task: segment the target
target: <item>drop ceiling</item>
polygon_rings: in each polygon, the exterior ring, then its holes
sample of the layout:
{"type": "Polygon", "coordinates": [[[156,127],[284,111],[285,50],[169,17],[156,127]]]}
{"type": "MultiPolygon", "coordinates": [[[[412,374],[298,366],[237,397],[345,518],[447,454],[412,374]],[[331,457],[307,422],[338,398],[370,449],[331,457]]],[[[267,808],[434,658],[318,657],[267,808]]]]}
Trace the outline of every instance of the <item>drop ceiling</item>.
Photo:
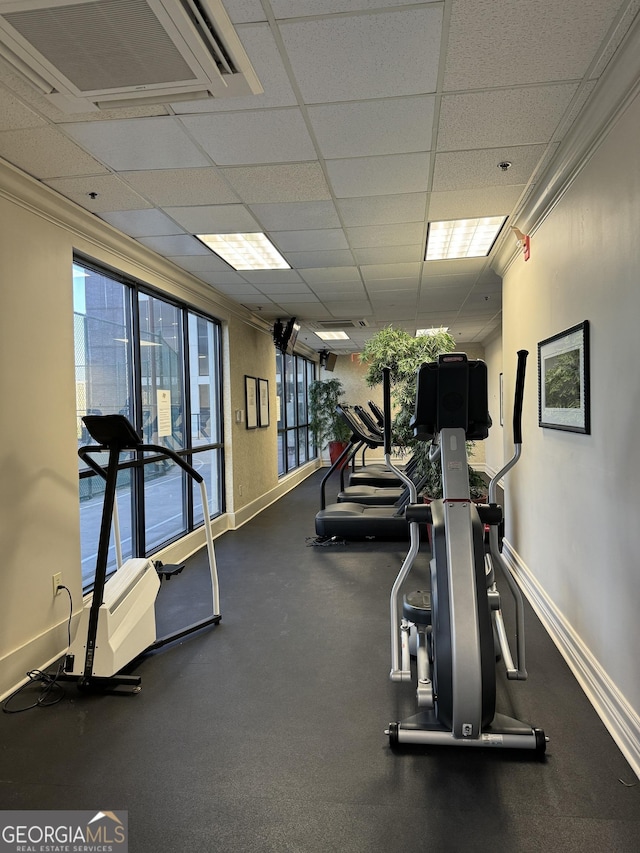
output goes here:
{"type": "Polygon", "coordinates": [[[372,333],[390,323],[414,333],[417,328],[446,325],[462,343],[483,342],[501,325],[501,284],[489,258],[424,262],[428,221],[500,214],[509,218],[496,247],[515,239],[509,230],[567,133],[582,111],[636,16],[639,0],[450,0],[412,3],[401,0],[224,0],[224,5],[264,90],[262,94],[141,106],[77,114],[61,113],[7,63],[0,59],[0,156],[266,320],[295,316],[303,324],[299,339],[316,351],[326,347],[313,330],[342,326],[350,339],[329,343],[333,352],[357,352],[372,333]],[[291,270],[236,272],[195,239],[194,233],[264,231],[290,264],[291,270]]]}

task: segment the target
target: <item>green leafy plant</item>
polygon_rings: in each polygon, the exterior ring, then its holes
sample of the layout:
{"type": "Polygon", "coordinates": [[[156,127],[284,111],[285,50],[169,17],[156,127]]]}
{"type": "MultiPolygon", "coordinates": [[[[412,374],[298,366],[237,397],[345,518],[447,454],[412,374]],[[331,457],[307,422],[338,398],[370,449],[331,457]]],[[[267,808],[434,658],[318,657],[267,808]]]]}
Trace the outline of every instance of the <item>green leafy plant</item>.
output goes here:
{"type": "MultiPolygon", "coordinates": [[[[429,442],[416,441],[409,424],[415,408],[417,370],[422,363],[438,361],[439,354],[456,351],[456,340],[444,329],[434,330],[431,334],[414,337],[402,330],[386,327],[368,340],[360,356],[361,362],[367,365],[365,381],[371,388],[382,383],[384,368],[390,368],[392,406],[394,411],[392,426],[392,444],[402,453],[416,454],[419,475],[428,478],[423,492],[433,499],[442,496],[442,482],[439,464],[433,465],[428,460],[429,442]]],[[[486,486],[481,475],[470,467],[469,473],[472,498],[486,493],[486,486]]]]}
{"type": "Polygon", "coordinates": [[[347,442],[351,435],[349,428],[336,412],[336,408],[344,394],[344,390],[341,380],[337,378],[326,380],[316,380],[309,384],[309,426],[313,434],[317,446],[323,449],[330,441],[347,442]]]}

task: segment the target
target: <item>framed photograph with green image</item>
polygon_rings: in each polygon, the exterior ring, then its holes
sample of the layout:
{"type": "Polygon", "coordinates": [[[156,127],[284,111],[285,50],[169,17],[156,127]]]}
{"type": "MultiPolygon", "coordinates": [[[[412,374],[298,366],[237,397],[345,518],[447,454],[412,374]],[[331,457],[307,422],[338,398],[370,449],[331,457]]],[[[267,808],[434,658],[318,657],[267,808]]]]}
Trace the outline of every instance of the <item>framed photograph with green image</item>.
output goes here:
{"type": "Polygon", "coordinates": [[[589,322],[585,321],[539,343],[538,348],[538,379],[539,423],[540,427],[590,434],[589,334],[589,322]]]}

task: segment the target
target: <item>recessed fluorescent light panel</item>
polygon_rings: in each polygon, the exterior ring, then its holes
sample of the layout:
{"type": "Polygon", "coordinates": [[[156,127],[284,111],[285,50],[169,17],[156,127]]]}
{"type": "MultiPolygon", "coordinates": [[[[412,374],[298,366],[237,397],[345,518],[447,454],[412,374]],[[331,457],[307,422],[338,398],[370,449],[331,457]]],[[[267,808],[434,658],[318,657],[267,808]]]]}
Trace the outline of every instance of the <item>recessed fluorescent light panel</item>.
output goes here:
{"type": "Polygon", "coordinates": [[[449,331],[449,327],[430,327],[432,328],[418,329],[416,331],[416,337],[425,336],[434,336],[440,333],[445,333],[449,331]]]}
{"type": "Polygon", "coordinates": [[[343,331],[339,331],[327,332],[316,331],[315,334],[320,338],[325,341],[336,340],[349,340],[349,336],[343,331]]]}
{"type": "Polygon", "coordinates": [[[506,216],[497,216],[462,220],[429,222],[425,261],[481,257],[487,256],[507,218],[506,216]]]}
{"type": "Polygon", "coordinates": [[[292,268],[264,234],[256,232],[256,233],[215,234],[195,235],[206,245],[236,270],[285,269],[292,268]]]}

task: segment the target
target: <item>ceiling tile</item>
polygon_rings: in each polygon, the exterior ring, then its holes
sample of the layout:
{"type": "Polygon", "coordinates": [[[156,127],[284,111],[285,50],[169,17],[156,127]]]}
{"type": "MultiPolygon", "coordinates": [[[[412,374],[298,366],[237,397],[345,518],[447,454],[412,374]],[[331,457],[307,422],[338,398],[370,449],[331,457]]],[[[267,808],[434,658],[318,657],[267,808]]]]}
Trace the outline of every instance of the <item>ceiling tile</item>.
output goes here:
{"type": "Polygon", "coordinates": [[[198,144],[219,165],[238,165],[276,163],[311,160],[316,160],[316,153],[299,108],[286,108],[284,109],[258,110],[182,117],[181,121],[198,144]]]}
{"type": "Polygon", "coordinates": [[[399,263],[400,264],[419,261],[423,259],[424,252],[425,248],[423,244],[412,246],[393,246],[387,247],[354,249],[353,253],[357,263],[364,265],[369,265],[399,263]]]}
{"type": "Polygon", "coordinates": [[[354,282],[361,283],[358,268],[354,266],[348,266],[344,267],[316,268],[308,268],[301,271],[301,275],[308,283],[313,284],[336,282],[354,282]]]}
{"type": "MultiPolygon", "coordinates": [[[[427,279],[436,279],[444,276],[469,275],[478,276],[487,263],[486,258],[472,258],[468,259],[457,259],[425,262],[423,266],[423,281],[427,279]]],[[[439,286],[444,286],[445,282],[440,282],[439,286]]]]}
{"type": "Polygon", "coordinates": [[[336,266],[341,267],[349,265],[353,263],[353,257],[351,251],[347,250],[336,250],[332,251],[317,251],[295,252],[286,252],[286,258],[293,267],[300,268],[330,266],[336,266]]]}
{"type": "Polygon", "coordinates": [[[297,282],[282,282],[272,283],[266,282],[255,285],[260,291],[276,300],[279,295],[286,295],[307,294],[312,293],[304,282],[299,281],[297,282]]]}
{"type": "Polygon", "coordinates": [[[504,147],[547,142],[551,139],[577,88],[575,83],[566,84],[446,95],[442,98],[437,145],[438,151],[504,147]]]}
{"type": "Polygon", "coordinates": [[[208,159],[189,138],[177,120],[172,117],[155,117],[87,123],[71,123],[63,125],[64,131],[104,163],[117,170],[162,169],[182,168],[211,165],[208,159]]]}
{"type": "Polygon", "coordinates": [[[351,302],[357,299],[366,299],[367,295],[365,289],[362,285],[358,287],[351,285],[342,289],[330,289],[324,286],[314,286],[312,289],[322,301],[330,300],[334,302],[351,302]]]}
{"type": "Polygon", "coordinates": [[[4,89],[0,89],[0,131],[38,127],[46,125],[46,121],[37,114],[11,93],[4,89]]]}
{"type": "Polygon", "coordinates": [[[266,18],[260,0],[225,0],[224,5],[232,23],[240,23],[248,21],[264,21],[266,18]]]}
{"type": "MultiPolygon", "coordinates": [[[[243,286],[247,286],[247,283],[242,280],[238,273],[231,270],[227,272],[216,271],[212,272],[201,271],[193,273],[196,277],[203,281],[216,287],[234,287],[239,290],[243,286]]],[[[200,256],[193,256],[194,259],[200,256]]],[[[183,268],[187,268],[183,263],[183,268]]]]}
{"type": "Polygon", "coordinates": [[[208,205],[185,207],[165,207],[166,213],[182,226],[186,230],[194,234],[253,232],[260,230],[258,224],[243,204],[228,204],[226,205],[208,205]]]}
{"type": "Polygon", "coordinates": [[[182,233],[182,229],[170,218],[161,211],[156,209],[144,209],[142,210],[135,210],[108,212],[102,213],[100,217],[116,228],[132,237],[171,235],[182,233]]]}
{"type": "Polygon", "coordinates": [[[276,231],[313,229],[328,229],[340,227],[340,221],[333,201],[308,201],[277,204],[251,204],[251,209],[262,225],[265,231],[271,232],[276,231]]]}
{"type": "Polygon", "coordinates": [[[97,175],[89,177],[46,179],[44,183],[91,212],[99,214],[109,211],[144,209],[148,205],[145,200],[115,175],[97,175]],[[90,198],[90,194],[97,194],[95,198],[90,198]]]}
{"type": "MultiPolygon", "coordinates": [[[[324,304],[329,312],[336,318],[347,319],[364,319],[371,316],[371,308],[369,304],[360,300],[356,300],[352,302],[345,302],[329,300],[325,300],[324,304]]],[[[353,335],[356,330],[347,329],[347,334],[353,335]]]]}
{"type": "Polygon", "coordinates": [[[406,192],[413,193],[426,190],[428,181],[430,155],[426,153],[411,153],[413,154],[379,156],[327,161],[326,165],[328,174],[336,196],[340,198],[349,198],[357,196],[373,196],[406,192]]]}
{"type": "Polygon", "coordinates": [[[418,243],[422,244],[425,237],[425,227],[423,222],[349,228],[346,231],[349,242],[352,248],[403,246],[418,243]]]}
{"type": "Polygon", "coordinates": [[[364,265],[360,268],[364,279],[366,283],[376,279],[404,278],[409,277],[413,278],[419,276],[422,268],[422,263],[407,263],[389,264],[381,263],[383,264],[364,265]]]}
{"type": "Polygon", "coordinates": [[[271,283],[282,282],[297,283],[302,281],[301,277],[297,271],[292,269],[288,270],[243,270],[242,275],[248,282],[259,285],[262,283],[271,283]]]}
{"type": "Polygon", "coordinates": [[[188,114],[288,106],[296,105],[297,101],[269,25],[265,23],[240,26],[236,27],[236,31],[248,55],[264,91],[258,95],[245,95],[237,97],[211,98],[192,101],[172,103],[172,107],[177,114],[188,114]]]}
{"type": "Polygon", "coordinates": [[[298,84],[306,104],[358,100],[436,92],[443,6],[436,4],[420,8],[400,9],[396,11],[285,22],[280,25],[281,35],[298,84]]]}
{"type": "Polygon", "coordinates": [[[539,0],[535,3],[496,2],[492,0],[453,0],[452,4],[444,85],[446,90],[508,86],[537,82],[579,79],[585,74],[596,50],[620,8],[620,0],[599,0],[585,4],[585,0],[563,0],[560,10],[556,0],[539,0]]]}
{"type": "Polygon", "coordinates": [[[131,171],[122,172],[122,176],[135,190],[155,204],[162,206],[212,205],[238,202],[238,197],[214,167],[159,170],[131,171]]]}
{"type": "Polygon", "coordinates": [[[396,223],[424,221],[426,209],[427,193],[406,193],[395,195],[373,196],[339,199],[336,204],[345,226],[359,226],[382,225],[396,223]]]}
{"type": "Polygon", "coordinates": [[[302,313],[303,309],[299,307],[303,305],[318,303],[318,299],[310,290],[308,293],[284,294],[279,294],[277,302],[279,305],[283,306],[287,305],[292,313],[302,313]]]}
{"type": "MultiPolygon", "coordinates": [[[[301,0],[271,0],[271,5],[276,18],[280,19],[284,18],[323,15],[335,13],[355,12],[380,9],[386,7],[397,7],[411,4],[411,0],[301,0]]],[[[439,0],[427,0],[427,2],[439,2],[439,0]]],[[[247,2],[247,0],[240,0],[240,2],[247,2]]]]}
{"type": "Polygon", "coordinates": [[[249,204],[264,203],[325,200],[330,199],[330,192],[319,163],[282,164],[267,166],[241,167],[228,167],[220,170],[222,174],[236,190],[243,201],[249,204]]]}
{"type": "Polygon", "coordinates": [[[443,220],[481,216],[506,215],[510,214],[523,191],[524,186],[511,186],[507,187],[489,187],[477,189],[461,190],[451,192],[431,193],[428,214],[429,221],[443,220]]]}
{"type": "Polygon", "coordinates": [[[374,279],[366,281],[366,289],[369,294],[375,294],[379,292],[400,291],[412,290],[415,294],[417,292],[419,281],[418,277],[410,278],[398,278],[374,279]]]}
{"type": "Polygon", "coordinates": [[[270,232],[270,238],[282,252],[302,252],[314,250],[349,249],[348,244],[342,229],[325,229],[321,230],[285,231],[270,232]]]}
{"type": "Polygon", "coordinates": [[[432,187],[433,191],[443,191],[495,186],[523,185],[527,183],[546,150],[545,144],[507,148],[491,149],[481,149],[470,151],[447,152],[436,154],[432,187]],[[511,166],[505,172],[498,168],[498,163],[510,162],[511,166]]]}
{"type": "Polygon", "coordinates": [[[210,254],[210,250],[194,237],[187,235],[178,235],[175,236],[141,237],[137,240],[163,256],[210,254]]]}
{"type": "Polygon", "coordinates": [[[49,126],[0,132],[0,156],[4,158],[19,168],[37,178],[44,179],[78,176],[107,174],[106,168],[56,129],[49,126]]]}
{"type": "Polygon", "coordinates": [[[363,156],[428,151],[431,147],[432,124],[435,100],[434,96],[424,96],[309,106],[308,111],[314,133],[323,157],[329,159],[363,156]]]}
{"type": "Polygon", "coordinates": [[[168,256],[168,259],[177,265],[197,275],[208,272],[223,274],[223,280],[227,283],[246,283],[243,277],[235,271],[233,271],[229,265],[211,251],[204,255],[178,255],[168,256]]]}

